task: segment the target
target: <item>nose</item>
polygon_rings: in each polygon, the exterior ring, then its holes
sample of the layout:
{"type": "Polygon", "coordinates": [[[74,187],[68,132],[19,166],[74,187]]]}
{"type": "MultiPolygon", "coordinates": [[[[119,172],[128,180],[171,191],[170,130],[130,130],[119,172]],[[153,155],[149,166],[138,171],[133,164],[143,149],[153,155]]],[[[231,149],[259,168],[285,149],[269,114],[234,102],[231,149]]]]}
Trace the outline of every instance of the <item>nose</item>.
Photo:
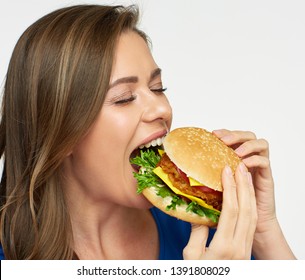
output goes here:
{"type": "Polygon", "coordinates": [[[143,110],[142,119],[145,122],[152,122],[156,120],[161,120],[165,122],[170,124],[172,119],[172,109],[169,102],[167,98],[163,93],[158,93],[148,92],[142,96],[143,100],[142,107],[143,110]]]}

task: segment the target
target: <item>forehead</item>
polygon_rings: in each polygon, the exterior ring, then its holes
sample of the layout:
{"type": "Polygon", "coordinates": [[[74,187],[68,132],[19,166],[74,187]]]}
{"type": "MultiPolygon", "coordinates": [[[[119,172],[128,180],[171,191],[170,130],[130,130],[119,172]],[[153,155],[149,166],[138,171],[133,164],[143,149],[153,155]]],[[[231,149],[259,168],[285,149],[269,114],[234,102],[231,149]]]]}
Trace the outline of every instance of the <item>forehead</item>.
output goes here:
{"type": "Polygon", "coordinates": [[[116,47],[111,77],[111,82],[119,78],[127,76],[139,76],[140,74],[149,73],[158,67],[153,58],[150,50],[147,44],[143,38],[135,32],[130,31],[120,35],[116,47]]]}

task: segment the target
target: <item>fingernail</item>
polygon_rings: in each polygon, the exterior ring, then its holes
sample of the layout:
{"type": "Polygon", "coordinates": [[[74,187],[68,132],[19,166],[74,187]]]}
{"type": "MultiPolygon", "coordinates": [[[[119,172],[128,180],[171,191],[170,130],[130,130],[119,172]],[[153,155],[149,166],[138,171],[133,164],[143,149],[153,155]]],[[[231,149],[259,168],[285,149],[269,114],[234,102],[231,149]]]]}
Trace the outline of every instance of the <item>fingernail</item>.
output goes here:
{"type": "Polygon", "coordinates": [[[244,163],[242,162],[240,162],[238,167],[241,172],[241,173],[246,174],[247,174],[248,171],[244,163]]]}
{"type": "Polygon", "coordinates": [[[232,140],[232,135],[226,135],[220,138],[223,142],[228,143],[232,140]]]}
{"type": "Polygon", "coordinates": [[[213,130],[212,133],[217,134],[215,135],[220,136],[222,134],[223,130],[221,129],[216,129],[218,130],[213,130]]]}
{"type": "Polygon", "coordinates": [[[226,165],[225,168],[225,170],[226,174],[232,176],[232,170],[230,166],[226,165]]]}
{"type": "Polygon", "coordinates": [[[244,151],[244,148],[240,146],[241,147],[238,147],[235,151],[236,154],[240,156],[242,156],[244,151]]]}

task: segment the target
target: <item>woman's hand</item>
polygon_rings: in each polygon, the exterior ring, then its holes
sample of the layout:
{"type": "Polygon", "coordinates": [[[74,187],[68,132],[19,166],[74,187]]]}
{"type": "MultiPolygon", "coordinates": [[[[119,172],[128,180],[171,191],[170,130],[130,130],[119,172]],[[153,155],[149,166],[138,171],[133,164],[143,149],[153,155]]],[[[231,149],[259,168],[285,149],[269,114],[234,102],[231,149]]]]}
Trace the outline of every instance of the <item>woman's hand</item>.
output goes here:
{"type": "Polygon", "coordinates": [[[222,130],[213,131],[214,134],[223,141],[226,145],[231,146],[242,160],[252,174],[253,184],[255,188],[258,215],[257,232],[259,233],[268,231],[269,227],[276,219],[274,192],[274,184],[269,159],[269,145],[267,141],[263,139],[257,139],[254,133],[246,131],[231,131],[222,129],[222,130]]]}
{"type": "Polygon", "coordinates": [[[232,147],[252,174],[253,183],[255,191],[258,219],[254,237],[253,248],[253,253],[257,259],[286,259],[295,258],[282,232],[276,216],[274,190],[274,183],[271,170],[269,158],[269,145],[267,141],[263,139],[257,139],[254,133],[246,131],[231,131],[222,129],[212,132],[227,145],[232,147]]]}
{"type": "Polygon", "coordinates": [[[252,183],[251,175],[243,163],[238,166],[234,176],[230,168],[226,167],[222,173],[223,193],[223,201],[222,212],[219,221],[217,230],[208,248],[206,248],[206,244],[209,230],[206,226],[193,225],[190,240],[184,250],[184,259],[250,259],[254,234],[256,226],[257,214],[254,189],[252,183]]]}

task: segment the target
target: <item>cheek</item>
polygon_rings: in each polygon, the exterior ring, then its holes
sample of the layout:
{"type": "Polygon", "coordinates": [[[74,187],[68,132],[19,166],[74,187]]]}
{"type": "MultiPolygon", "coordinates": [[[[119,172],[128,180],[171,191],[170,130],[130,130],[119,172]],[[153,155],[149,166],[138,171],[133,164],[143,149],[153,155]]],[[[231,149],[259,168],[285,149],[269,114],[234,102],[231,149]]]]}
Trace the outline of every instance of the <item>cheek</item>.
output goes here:
{"type": "Polygon", "coordinates": [[[114,115],[110,118],[109,114],[100,114],[97,120],[89,132],[74,150],[74,154],[78,160],[82,162],[84,166],[87,166],[95,169],[99,166],[103,168],[111,163],[111,159],[113,160],[116,156],[120,149],[122,149],[124,145],[124,141],[125,137],[122,137],[122,132],[126,131],[122,128],[126,127],[127,120],[122,117],[116,116],[114,115]]]}
{"type": "Polygon", "coordinates": [[[120,143],[122,144],[128,142],[135,132],[138,125],[140,116],[139,115],[139,110],[136,106],[132,107],[127,108],[119,108],[118,110],[115,108],[106,108],[101,112],[100,119],[101,120],[99,126],[104,136],[104,140],[112,143],[110,144],[115,144],[120,143]]]}
{"type": "Polygon", "coordinates": [[[112,131],[113,134],[119,134],[125,132],[123,131],[128,129],[127,128],[133,127],[135,116],[134,118],[133,113],[127,114],[119,114],[119,113],[116,115],[114,115],[106,122],[110,125],[107,125],[107,131],[112,131]]]}
{"type": "Polygon", "coordinates": [[[126,110],[123,113],[112,108],[113,109],[106,109],[100,115],[98,120],[86,145],[90,151],[91,157],[94,156],[99,159],[99,166],[104,170],[106,168],[111,176],[118,171],[118,169],[122,168],[122,164],[129,163],[129,155],[130,149],[129,145],[133,138],[137,128],[138,120],[134,113],[126,110]]]}

